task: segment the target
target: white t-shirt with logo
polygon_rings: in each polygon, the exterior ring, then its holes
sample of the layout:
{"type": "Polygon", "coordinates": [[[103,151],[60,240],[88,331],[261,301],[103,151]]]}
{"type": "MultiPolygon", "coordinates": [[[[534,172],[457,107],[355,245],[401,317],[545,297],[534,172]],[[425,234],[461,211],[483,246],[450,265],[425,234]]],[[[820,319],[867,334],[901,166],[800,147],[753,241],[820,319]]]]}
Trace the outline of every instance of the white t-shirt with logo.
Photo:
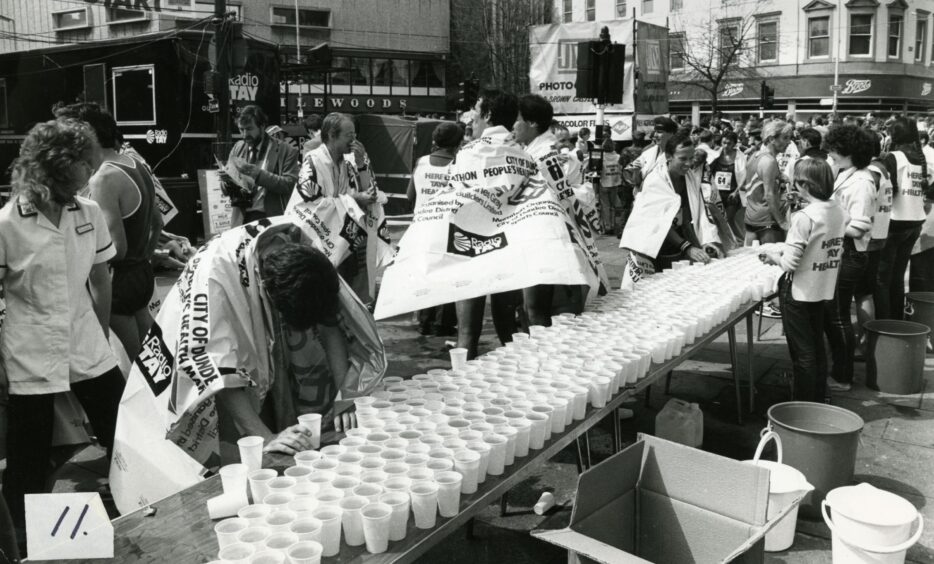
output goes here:
{"type": "Polygon", "coordinates": [[[898,221],[924,221],[925,219],[923,195],[921,185],[923,177],[923,166],[911,164],[902,151],[894,151],[890,153],[895,157],[897,166],[898,188],[893,198],[893,202],[891,219],[898,221]]]}
{"type": "Polygon", "coordinates": [[[413,182],[416,194],[415,209],[416,214],[421,206],[431,199],[436,194],[446,189],[448,185],[449,175],[449,164],[439,166],[430,164],[430,155],[426,155],[418,159],[413,174],[413,182]]]}

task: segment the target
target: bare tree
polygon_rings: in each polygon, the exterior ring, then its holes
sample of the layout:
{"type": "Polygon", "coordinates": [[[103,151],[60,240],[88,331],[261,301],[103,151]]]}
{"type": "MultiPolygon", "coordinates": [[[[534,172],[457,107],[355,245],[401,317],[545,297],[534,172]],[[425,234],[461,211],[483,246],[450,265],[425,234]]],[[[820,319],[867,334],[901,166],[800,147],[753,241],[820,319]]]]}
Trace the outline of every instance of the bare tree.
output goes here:
{"type": "Polygon", "coordinates": [[[456,67],[455,74],[463,79],[475,76],[485,85],[498,87],[513,92],[526,92],[529,87],[529,26],[553,23],[555,19],[555,6],[553,0],[451,0],[451,25],[452,61],[456,67]]]}
{"type": "MultiPolygon", "coordinates": [[[[673,34],[671,47],[673,55],[682,59],[684,72],[673,75],[672,83],[695,86],[709,94],[713,113],[717,112],[721,95],[730,83],[760,76],[757,67],[757,38],[757,28],[754,8],[751,12],[733,17],[723,13],[719,18],[711,17],[699,24],[680,26],[683,31],[679,34],[673,34]]],[[[779,36],[766,37],[766,44],[771,44],[777,53],[779,46],[779,36]]],[[[753,4],[758,5],[762,0],[758,0],[753,4]]]]}

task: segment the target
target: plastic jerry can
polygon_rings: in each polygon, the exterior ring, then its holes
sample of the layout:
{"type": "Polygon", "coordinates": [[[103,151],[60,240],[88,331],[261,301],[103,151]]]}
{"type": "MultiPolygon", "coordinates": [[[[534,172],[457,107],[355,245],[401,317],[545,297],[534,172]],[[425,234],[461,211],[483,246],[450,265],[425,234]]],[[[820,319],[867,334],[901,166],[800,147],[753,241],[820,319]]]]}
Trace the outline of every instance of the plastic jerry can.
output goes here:
{"type": "Polygon", "coordinates": [[[703,441],[703,413],[697,403],[691,403],[678,399],[670,399],[656,417],[655,426],[655,436],[699,449],[703,441]]]}

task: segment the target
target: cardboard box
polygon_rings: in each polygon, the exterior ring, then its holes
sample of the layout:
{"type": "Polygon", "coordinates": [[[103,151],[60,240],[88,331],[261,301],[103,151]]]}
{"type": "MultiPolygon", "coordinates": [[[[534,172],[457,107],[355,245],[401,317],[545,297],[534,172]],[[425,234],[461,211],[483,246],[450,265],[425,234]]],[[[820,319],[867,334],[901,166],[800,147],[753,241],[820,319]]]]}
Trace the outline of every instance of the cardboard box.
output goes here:
{"type": "Polygon", "coordinates": [[[769,471],[765,469],[647,435],[640,435],[635,444],[580,475],[576,500],[568,527],[560,530],[532,531],[533,536],[573,551],[568,561],[574,561],[574,552],[583,563],[597,562],[611,564],[655,562],[666,563],[763,562],[764,534],[788,511],[783,512],[771,521],[766,521],[769,492],[769,471]]]}

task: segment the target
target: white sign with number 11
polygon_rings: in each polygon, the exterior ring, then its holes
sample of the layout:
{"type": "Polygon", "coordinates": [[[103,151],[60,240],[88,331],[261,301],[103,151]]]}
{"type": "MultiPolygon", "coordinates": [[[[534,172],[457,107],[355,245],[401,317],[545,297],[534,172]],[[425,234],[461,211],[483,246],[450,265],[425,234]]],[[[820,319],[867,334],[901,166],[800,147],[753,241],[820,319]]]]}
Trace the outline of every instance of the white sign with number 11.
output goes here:
{"type": "Polygon", "coordinates": [[[25,509],[27,536],[27,545],[30,561],[61,559],[114,558],[114,530],[98,493],[62,493],[57,494],[30,494],[25,496],[25,509]]]}

